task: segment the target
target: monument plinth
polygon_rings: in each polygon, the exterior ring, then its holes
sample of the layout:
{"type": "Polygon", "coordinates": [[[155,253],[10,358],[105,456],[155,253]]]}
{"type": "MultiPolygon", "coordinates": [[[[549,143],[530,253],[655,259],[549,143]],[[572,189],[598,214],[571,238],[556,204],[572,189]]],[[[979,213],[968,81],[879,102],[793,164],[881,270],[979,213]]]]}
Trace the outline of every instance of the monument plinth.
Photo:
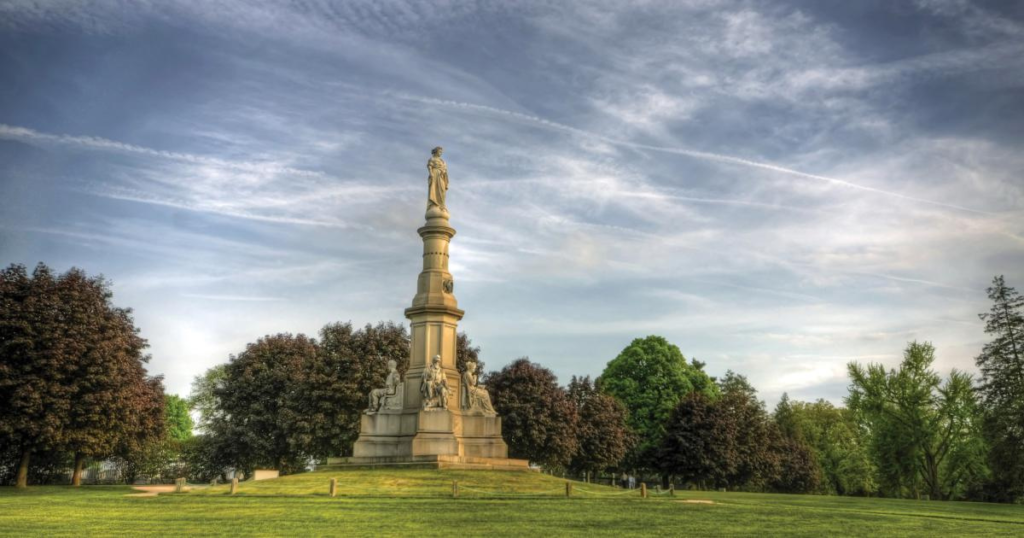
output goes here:
{"type": "Polygon", "coordinates": [[[507,446],[501,435],[501,420],[494,411],[485,388],[478,385],[475,364],[471,363],[466,372],[459,372],[456,364],[457,325],[464,315],[454,295],[454,280],[448,269],[450,242],[457,232],[450,225],[445,200],[448,184],[447,167],[441,156],[441,148],[436,148],[428,164],[428,200],[425,225],[417,230],[423,241],[423,267],[417,282],[417,291],[405,315],[411,322],[410,363],[403,382],[393,367],[384,388],[374,390],[370,396],[370,407],[362,416],[359,435],[350,458],[331,458],[327,464],[368,466],[389,465],[500,469],[529,469],[527,461],[507,458],[507,446]]]}

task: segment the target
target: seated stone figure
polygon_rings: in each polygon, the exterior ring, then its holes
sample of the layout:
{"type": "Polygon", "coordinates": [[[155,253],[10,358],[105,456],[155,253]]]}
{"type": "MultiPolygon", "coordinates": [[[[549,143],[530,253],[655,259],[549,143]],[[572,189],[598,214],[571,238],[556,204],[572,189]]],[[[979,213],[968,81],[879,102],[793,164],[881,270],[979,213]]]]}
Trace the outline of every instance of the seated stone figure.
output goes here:
{"type": "Polygon", "coordinates": [[[369,396],[369,406],[365,413],[369,414],[373,414],[383,410],[387,411],[398,410],[402,410],[404,384],[397,370],[397,362],[389,359],[388,363],[389,373],[385,382],[385,387],[372,390],[369,396]]]}
{"type": "Polygon", "coordinates": [[[476,373],[477,364],[474,362],[467,362],[465,370],[462,375],[461,406],[463,410],[473,414],[480,414],[494,416],[496,413],[491,403],[489,393],[485,386],[478,384],[478,377],[476,373]]]}
{"type": "Polygon", "coordinates": [[[424,371],[420,388],[423,401],[423,410],[448,409],[448,398],[450,391],[448,385],[447,378],[440,364],[440,355],[435,355],[429,368],[424,371]]]}

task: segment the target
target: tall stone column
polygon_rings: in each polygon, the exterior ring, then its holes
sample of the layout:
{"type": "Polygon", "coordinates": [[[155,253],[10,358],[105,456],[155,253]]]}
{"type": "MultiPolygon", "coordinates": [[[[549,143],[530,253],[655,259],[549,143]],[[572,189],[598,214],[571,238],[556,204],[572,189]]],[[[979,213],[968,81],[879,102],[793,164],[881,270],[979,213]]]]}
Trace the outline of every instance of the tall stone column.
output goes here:
{"type": "Polygon", "coordinates": [[[405,316],[411,321],[412,339],[410,362],[406,381],[417,381],[406,385],[416,384],[414,394],[406,393],[406,409],[419,408],[422,404],[418,382],[422,377],[422,372],[429,367],[434,356],[440,356],[442,366],[449,380],[449,387],[456,391],[459,377],[456,367],[456,349],[457,325],[465,313],[459,309],[454,293],[454,280],[448,269],[450,240],[457,232],[449,225],[446,215],[427,219],[427,224],[417,230],[423,241],[423,267],[417,281],[417,292],[413,299],[411,307],[405,310],[405,316]]]}
{"type": "Polygon", "coordinates": [[[458,436],[461,432],[461,415],[459,411],[460,377],[456,364],[457,325],[465,313],[457,307],[452,276],[448,270],[450,240],[456,232],[448,223],[447,215],[435,210],[427,212],[427,224],[417,230],[423,241],[423,267],[417,282],[417,292],[410,307],[405,310],[405,316],[411,321],[411,351],[409,367],[405,377],[405,411],[418,414],[417,429],[411,445],[412,455],[462,455],[458,436]],[[435,356],[440,356],[440,364],[451,392],[445,409],[423,409],[423,399],[420,389],[423,376],[435,356]]]}

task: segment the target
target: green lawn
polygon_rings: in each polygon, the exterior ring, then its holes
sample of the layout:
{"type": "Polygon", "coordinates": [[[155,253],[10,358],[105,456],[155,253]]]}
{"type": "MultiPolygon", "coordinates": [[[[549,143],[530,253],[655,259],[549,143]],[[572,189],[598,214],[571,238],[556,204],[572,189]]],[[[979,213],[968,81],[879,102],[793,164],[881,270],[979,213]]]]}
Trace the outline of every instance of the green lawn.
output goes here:
{"type": "Polygon", "coordinates": [[[569,535],[610,536],[636,535],[657,536],[752,535],[769,536],[1024,536],[1024,506],[808,496],[685,491],[643,499],[636,493],[574,482],[574,498],[564,498],[564,480],[534,473],[412,470],[395,471],[369,470],[318,472],[241,485],[238,495],[227,495],[227,486],[156,497],[128,497],[131,488],[118,486],[34,487],[24,491],[0,487],[0,535],[23,536],[142,535],[228,535],[447,536],[564,536],[569,535]],[[329,477],[339,477],[339,496],[331,499],[327,494],[329,477]],[[450,498],[453,479],[460,483],[460,499],[450,498]],[[689,503],[685,500],[710,500],[713,504],[689,503]]]}

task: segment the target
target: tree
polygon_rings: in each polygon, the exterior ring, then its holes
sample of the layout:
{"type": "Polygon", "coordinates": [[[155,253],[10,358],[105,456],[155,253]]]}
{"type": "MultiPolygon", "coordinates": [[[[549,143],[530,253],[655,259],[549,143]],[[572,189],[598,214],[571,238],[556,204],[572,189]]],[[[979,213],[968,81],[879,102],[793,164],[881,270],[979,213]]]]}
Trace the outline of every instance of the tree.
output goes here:
{"type": "Polygon", "coordinates": [[[875,483],[875,469],[871,462],[868,450],[868,439],[858,424],[855,414],[844,408],[838,408],[823,399],[812,403],[792,401],[784,394],[773,415],[783,436],[794,441],[806,443],[813,451],[815,461],[819,469],[819,487],[823,493],[843,495],[871,495],[878,489],[875,483]]]}
{"type": "Polygon", "coordinates": [[[780,441],[781,435],[768,415],[763,403],[757,397],[757,392],[745,377],[729,370],[719,382],[721,398],[713,404],[727,421],[734,423],[736,428],[733,440],[736,452],[736,465],[732,474],[727,476],[730,485],[764,488],[777,481],[781,466],[780,441]]]}
{"type": "Polygon", "coordinates": [[[773,490],[786,493],[811,493],[817,491],[820,486],[821,474],[812,447],[805,443],[782,435],[780,430],[775,430],[772,434],[773,444],[771,448],[778,457],[779,464],[778,471],[772,479],[770,485],[773,490]]]}
{"type": "Polygon", "coordinates": [[[177,395],[165,395],[165,419],[168,437],[176,441],[185,441],[193,436],[192,432],[194,425],[190,412],[189,401],[177,395]]]}
{"type": "Polygon", "coordinates": [[[113,306],[109,283],[99,277],[89,277],[82,271],[74,268],[56,278],[44,264],[39,264],[30,279],[23,266],[13,265],[0,274],[0,440],[20,447],[21,457],[17,480],[17,486],[26,486],[31,453],[42,451],[63,451],[75,454],[73,484],[79,485],[84,459],[88,457],[107,457],[143,436],[159,436],[163,417],[157,419],[160,428],[137,427],[149,419],[151,399],[156,394],[162,403],[162,385],[159,378],[148,378],[144,365],[149,359],[143,353],[146,345],[134,325],[130,310],[113,306]]]}
{"type": "Polygon", "coordinates": [[[472,341],[463,331],[457,334],[456,351],[456,366],[461,375],[465,370],[465,365],[468,361],[477,363],[477,372],[484,372],[484,364],[479,360],[480,346],[472,346],[472,341]]]}
{"type": "Polygon", "coordinates": [[[627,415],[625,408],[618,400],[596,390],[588,377],[578,378],[573,376],[568,388],[567,396],[576,408],[579,419],[577,434],[579,446],[569,465],[575,472],[587,475],[592,472],[599,472],[617,466],[624,457],[633,439],[626,423],[627,415]]]}
{"type": "Polygon", "coordinates": [[[362,413],[367,407],[367,397],[371,390],[383,386],[388,373],[387,361],[396,360],[400,374],[407,370],[410,355],[408,334],[404,326],[390,322],[380,322],[375,326],[368,324],[361,330],[354,331],[350,323],[332,323],[321,329],[319,350],[310,369],[305,404],[309,425],[308,452],[313,457],[321,459],[331,456],[351,455],[352,447],[358,437],[362,413]]]}
{"type": "Polygon", "coordinates": [[[717,393],[717,387],[698,362],[688,363],[679,349],[660,336],[649,336],[642,339],[636,339],[608,364],[596,382],[601,391],[616,398],[625,405],[629,415],[628,424],[637,437],[637,441],[628,460],[634,465],[643,468],[655,469],[659,467],[655,454],[665,431],[665,425],[676,406],[684,396],[695,391],[714,397],[717,393]]]}
{"type": "Polygon", "coordinates": [[[980,318],[986,322],[985,332],[994,336],[993,340],[985,345],[982,352],[976,359],[981,375],[979,390],[984,403],[986,437],[991,446],[989,461],[997,481],[997,500],[1011,501],[1024,495],[1024,298],[1013,288],[1006,285],[1003,276],[997,276],[987,291],[989,298],[993,303],[989,313],[980,314],[980,318]]]}
{"type": "Polygon", "coordinates": [[[40,263],[30,278],[22,265],[11,265],[0,274],[0,384],[0,445],[16,446],[19,459],[16,482],[17,487],[26,487],[32,452],[56,450],[66,439],[66,426],[69,422],[72,387],[65,381],[74,372],[74,364],[64,352],[60,323],[57,314],[61,309],[56,279],[48,267],[40,263]]]}
{"type": "Polygon", "coordinates": [[[945,383],[930,367],[934,360],[934,349],[932,344],[913,342],[907,346],[900,368],[887,371],[881,364],[869,364],[866,368],[854,362],[849,364],[851,383],[847,404],[864,422],[871,432],[873,451],[876,463],[892,494],[900,495],[907,491],[915,491],[918,480],[933,499],[953,498],[963,493],[966,484],[987,473],[983,458],[984,444],[980,429],[981,415],[970,375],[953,370],[945,383]]]}
{"type": "Polygon", "coordinates": [[[232,356],[226,368],[223,385],[216,388],[214,394],[222,410],[225,423],[214,427],[214,431],[230,442],[224,442],[219,445],[224,451],[221,459],[248,473],[257,467],[268,467],[278,469],[284,474],[305,468],[311,419],[302,405],[308,388],[306,376],[317,352],[316,343],[304,335],[279,334],[261,338],[236,356],[232,356]]]}
{"type": "Polygon", "coordinates": [[[683,398],[672,412],[666,425],[657,454],[660,470],[687,481],[705,485],[709,482],[717,487],[724,487],[736,473],[740,463],[740,454],[735,441],[738,434],[738,424],[731,415],[723,412],[705,392],[692,392],[683,398]]]}
{"type": "Polygon", "coordinates": [[[208,369],[203,375],[195,377],[192,383],[191,390],[188,400],[189,407],[197,412],[199,416],[198,423],[194,426],[201,432],[208,433],[215,423],[224,419],[221,409],[221,405],[216,396],[217,389],[223,387],[227,370],[227,364],[223,363],[208,369]]]}
{"type": "Polygon", "coordinates": [[[578,413],[565,391],[557,384],[557,379],[551,371],[523,357],[515,361],[498,372],[492,372],[487,378],[487,388],[491,396],[495,409],[502,418],[503,437],[508,444],[511,457],[521,458],[550,467],[563,467],[569,464],[579,445],[577,439],[578,413]]]}

